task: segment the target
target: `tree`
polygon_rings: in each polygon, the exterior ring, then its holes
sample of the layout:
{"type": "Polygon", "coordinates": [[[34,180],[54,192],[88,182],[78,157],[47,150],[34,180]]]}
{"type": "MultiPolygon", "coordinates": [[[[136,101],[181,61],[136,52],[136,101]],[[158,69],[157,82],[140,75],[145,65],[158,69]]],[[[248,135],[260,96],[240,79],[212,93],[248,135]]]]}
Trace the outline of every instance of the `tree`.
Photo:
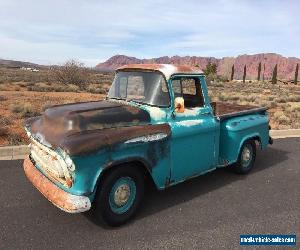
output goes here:
{"type": "Polygon", "coordinates": [[[216,74],[217,72],[217,65],[214,63],[209,63],[205,66],[207,67],[203,70],[205,75],[216,74]]]}
{"type": "Polygon", "coordinates": [[[54,68],[54,73],[56,80],[64,84],[73,84],[79,86],[82,90],[85,86],[86,81],[87,83],[88,74],[87,70],[84,66],[84,64],[80,62],[73,59],[71,59],[66,62],[63,66],[57,67],[54,68]]]}
{"type": "Polygon", "coordinates": [[[246,73],[247,69],[245,64],[244,68],[243,77],[243,83],[245,83],[246,77],[246,73]]]}
{"type": "Polygon", "coordinates": [[[276,64],[273,71],[272,80],[272,84],[276,84],[277,82],[277,64],[276,64]]]}
{"type": "Polygon", "coordinates": [[[231,79],[230,77],[231,81],[233,81],[234,77],[235,68],[234,67],[234,63],[232,66],[231,75],[231,79]]]}
{"type": "Polygon", "coordinates": [[[208,80],[208,82],[215,80],[217,77],[217,65],[214,63],[208,63],[206,66],[206,67],[203,71],[206,76],[206,77],[208,80]]]}
{"type": "Polygon", "coordinates": [[[262,68],[261,61],[258,66],[258,75],[257,80],[260,81],[261,74],[261,70],[262,68]]]}
{"type": "Polygon", "coordinates": [[[199,64],[196,64],[195,67],[199,68],[199,64]]]}
{"type": "Polygon", "coordinates": [[[297,62],[296,70],[295,71],[295,75],[294,84],[297,84],[298,78],[299,65],[297,62]]]}

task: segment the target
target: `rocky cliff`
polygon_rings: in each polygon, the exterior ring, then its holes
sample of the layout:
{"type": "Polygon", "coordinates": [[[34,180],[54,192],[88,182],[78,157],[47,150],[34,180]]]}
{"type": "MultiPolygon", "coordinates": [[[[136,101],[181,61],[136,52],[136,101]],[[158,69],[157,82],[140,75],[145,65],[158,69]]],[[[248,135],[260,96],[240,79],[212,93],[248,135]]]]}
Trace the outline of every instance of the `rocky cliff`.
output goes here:
{"type": "Polygon", "coordinates": [[[232,65],[234,64],[235,68],[235,79],[242,79],[244,65],[247,65],[247,79],[256,79],[258,72],[258,66],[261,61],[262,65],[262,74],[264,73],[265,79],[270,79],[275,65],[278,64],[278,79],[293,79],[294,77],[296,65],[298,62],[300,65],[300,59],[293,57],[284,57],[278,54],[272,53],[260,53],[262,54],[248,55],[242,55],[235,57],[225,57],[221,59],[210,57],[186,56],[174,56],[170,57],[166,56],[149,59],[140,59],[123,55],[116,55],[104,62],[97,65],[96,68],[100,70],[107,71],[114,70],[120,66],[132,63],[159,63],[183,65],[188,65],[193,66],[197,65],[203,70],[208,63],[217,63],[218,74],[230,78],[232,65]]]}

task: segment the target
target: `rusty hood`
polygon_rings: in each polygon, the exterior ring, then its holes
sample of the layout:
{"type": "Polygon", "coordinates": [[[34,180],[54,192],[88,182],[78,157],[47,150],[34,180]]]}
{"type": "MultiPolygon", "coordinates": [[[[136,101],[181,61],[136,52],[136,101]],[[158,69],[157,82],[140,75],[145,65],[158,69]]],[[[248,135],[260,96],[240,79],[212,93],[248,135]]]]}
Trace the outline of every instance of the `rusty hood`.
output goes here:
{"type": "Polygon", "coordinates": [[[70,104],[55,106],[46,109],[42,116],[31,119],[26,121],[25,126],[34,138],[46,145],[53,147],[57,147],[64,143],[68,137],[75,134],[79,134],[92,131],[97,131],[107,129],[123,127],[139,126],[143,126],[150,123],[150,117],[148,112],[140,108],[128,105],[127,104],[109,100],[103,101],[79,103],[70,104]]]}

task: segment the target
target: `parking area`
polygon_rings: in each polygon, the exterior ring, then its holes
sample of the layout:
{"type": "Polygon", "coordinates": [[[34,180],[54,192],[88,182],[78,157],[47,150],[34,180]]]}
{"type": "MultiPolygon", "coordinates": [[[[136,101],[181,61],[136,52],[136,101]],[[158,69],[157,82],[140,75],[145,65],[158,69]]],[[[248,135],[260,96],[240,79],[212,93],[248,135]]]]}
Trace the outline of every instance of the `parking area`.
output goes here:
{"type": "Polygon", "coordinates": [[[258,151],[255,169],[248,176],[240,176],[222,169],[216,171],[171,188],[163,192],[159,192],[151,189],[147,190],[141,211],[133,221],[119,228],[108,228],[95,224],[89,214],[67,214],[61,211],[48,202],[25,178],[22,167],[22,161],[0,161],[0,249],[26,248],[43,249],[53,248],[76,249],[80,248],[93,249],[218,249],[240,249],[239,242],[239,234],[281,234],[296,233],[299,241],[300,233],[300,138],[277,139],[266,151],[258,151]]]}

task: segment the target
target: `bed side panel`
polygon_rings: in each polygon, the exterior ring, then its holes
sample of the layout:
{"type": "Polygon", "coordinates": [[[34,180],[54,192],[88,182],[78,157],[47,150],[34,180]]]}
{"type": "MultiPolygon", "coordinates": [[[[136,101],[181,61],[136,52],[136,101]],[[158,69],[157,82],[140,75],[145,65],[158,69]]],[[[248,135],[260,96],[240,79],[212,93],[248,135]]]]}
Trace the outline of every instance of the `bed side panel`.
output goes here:
{"type": "Polygon", "coordinates": [[[265,114],[254,114],[231,118],[221,121],[220,141],[219,160],[219,164],[223,166],[236,162],[241,147],[245,140],[255,137],[259,137],[261,144],[261,149],[265,148],[268,144],[269,136],[269,128],[268,126],[269,122],[269,118],[267,113],[265,114]]]}

